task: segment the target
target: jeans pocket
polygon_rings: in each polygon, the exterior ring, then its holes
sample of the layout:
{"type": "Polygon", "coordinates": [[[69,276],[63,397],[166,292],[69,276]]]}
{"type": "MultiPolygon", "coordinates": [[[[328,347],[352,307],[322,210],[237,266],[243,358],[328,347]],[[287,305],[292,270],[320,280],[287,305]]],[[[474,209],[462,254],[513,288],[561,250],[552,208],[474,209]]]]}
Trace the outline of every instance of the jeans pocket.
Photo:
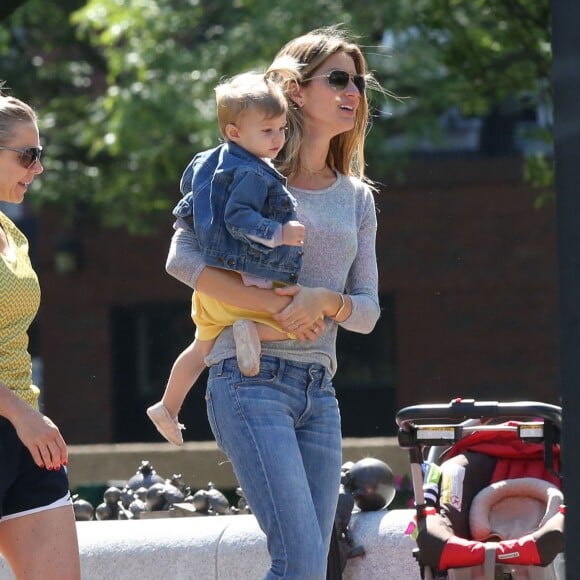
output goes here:
{"type": "Polygon", "coordinates": [[[217,424],[213,402],[212,396],[210,391],[208,387],[205,395],[207,411],[208,420],[215,439],[218,446],[222,451],[224,451],[221,434],[219,428],[217,424]]]}
{"type": "Polygon", "coordinates": [[[252,387],[258,385],[270,385],[276,382],[277,378],[276,371],[266,365],[261,365],[258,374],[250,377],[246,376],[240,374],[240,379],[234,383],[236,389],[247,387],[252,387]]]}

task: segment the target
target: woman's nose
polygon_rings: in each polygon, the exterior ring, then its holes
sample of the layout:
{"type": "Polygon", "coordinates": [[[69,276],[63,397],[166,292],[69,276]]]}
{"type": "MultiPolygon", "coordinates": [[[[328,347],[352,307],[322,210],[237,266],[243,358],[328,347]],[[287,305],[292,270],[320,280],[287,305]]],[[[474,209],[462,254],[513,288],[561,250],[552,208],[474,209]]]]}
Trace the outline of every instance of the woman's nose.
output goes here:
{"type": "Polygon", "coordinates": [[[358,88],[351,77],[348,84],[346,88],[347,93],[350,94],[361,97],[361,94],[358,88]]]}

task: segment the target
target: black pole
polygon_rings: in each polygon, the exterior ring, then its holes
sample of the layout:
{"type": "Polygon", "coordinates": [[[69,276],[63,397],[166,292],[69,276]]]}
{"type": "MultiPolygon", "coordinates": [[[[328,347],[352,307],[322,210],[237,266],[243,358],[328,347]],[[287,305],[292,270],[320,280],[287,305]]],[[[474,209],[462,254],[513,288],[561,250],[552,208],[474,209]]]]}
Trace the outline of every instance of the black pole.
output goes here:
{"type": "Polygon", "coordinates": [[[580,19],[580,2],[576,0],[552,0],[552,16],[553,80],[555,119],[554,129],[556,172],[556,201],[559,287],[561,392],[563,409],[563,464],[565,500],[567,505],[565,548],[567,579],[575,580],[580,572],[580,495],[577,490],[580,483],[580,241],[580,34],[578,30],[580,19]]]}

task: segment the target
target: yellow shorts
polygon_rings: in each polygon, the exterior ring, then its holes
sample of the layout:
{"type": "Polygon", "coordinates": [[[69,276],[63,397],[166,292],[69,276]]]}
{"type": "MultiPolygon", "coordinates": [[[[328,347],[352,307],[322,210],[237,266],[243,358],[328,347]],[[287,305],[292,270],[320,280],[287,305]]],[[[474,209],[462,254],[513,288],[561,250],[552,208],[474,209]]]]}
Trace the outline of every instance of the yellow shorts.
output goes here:
{"type": "Polygon", "coordinates": [[[238,320],[245,319],[267,325],[286,335],[290,340],[296,337],[284,331],[280,325],[273,319],[271,314],[267,312],[260,312],[237,307],[214,299],[202,293],[195,291],[192,297],[192,318],[196,326],[195,338],[201,340],[213,340],[227,327],[232,325],[238,320]]]}

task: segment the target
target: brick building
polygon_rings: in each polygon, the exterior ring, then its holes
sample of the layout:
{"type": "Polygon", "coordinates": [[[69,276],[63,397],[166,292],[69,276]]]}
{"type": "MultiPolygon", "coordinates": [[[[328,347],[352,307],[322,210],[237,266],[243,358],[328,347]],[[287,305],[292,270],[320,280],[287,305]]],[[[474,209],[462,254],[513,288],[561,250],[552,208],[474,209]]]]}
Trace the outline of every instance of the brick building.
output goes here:
{"type": "MultiPolygon", "coordinates": [[[[403,405],[421,402],[444,402],[455,396],[508,400],[535,399],[558,403],[557,326],[555,237],[553,208],[534,209],[535,192],[521,182],[521,160],[513,158],[454,159],[413,162],[404,185],[391,184],[375,198],[380,211],[377,247],[383,315],[377,328],[369,337],[340,332],[337,384],[345,436],[370,436],[394,433],[394,412],[403,405]]],[[[35,260],[43,291],[41,311],[32,333],[31,351],[41,363],[45,411],[57,422],[69,443],[82,443],[161,440],[143,413],[147,405],[159,397],[174,357],[193,338],[189,311],[190,291],[165,273],[164,266],[171,230],[171,222],[155,236],[130,236],[124,232],[87,227],[63,245],[63,230],[55,214],[44,212],[36,222],[35,260]],[[80,269],[66,273],[55,269],[55,247],[78,253],[80,269]]],[[[210,439],[201,387],[191,392],[183,418],[188,427],[186,439],[210,439]]]]}

